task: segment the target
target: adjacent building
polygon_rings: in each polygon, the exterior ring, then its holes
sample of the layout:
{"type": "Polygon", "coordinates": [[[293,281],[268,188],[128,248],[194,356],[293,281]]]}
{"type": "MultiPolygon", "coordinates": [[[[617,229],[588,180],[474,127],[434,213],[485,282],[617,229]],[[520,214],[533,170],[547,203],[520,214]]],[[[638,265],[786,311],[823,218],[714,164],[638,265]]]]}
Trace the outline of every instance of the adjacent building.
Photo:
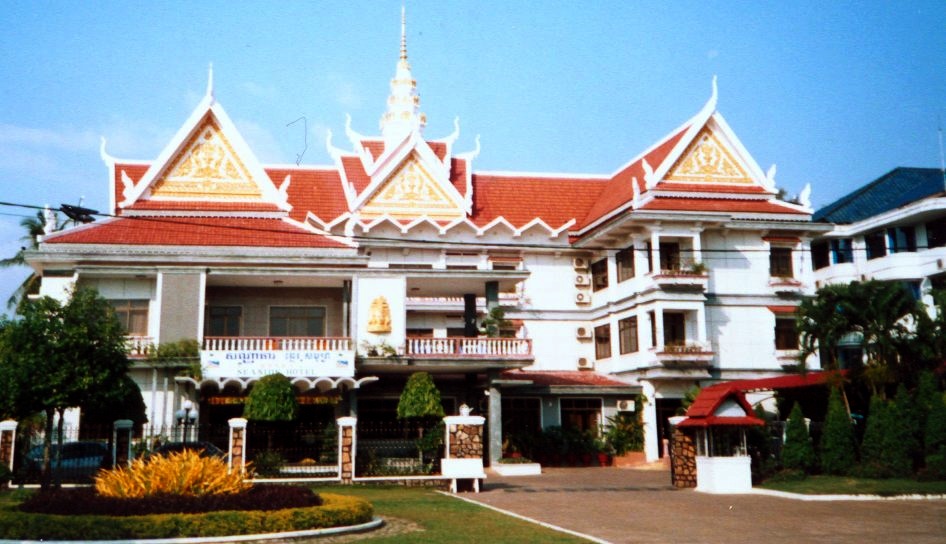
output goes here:
{"type": "Polygon", "coordinates": [[[101,151],[108,170],[109,218],[46,235],[28,261],[43,278],[41,294],[63,297],[76,285],[94,287],[111,301],[127,328],[136,363],[133,371],[154,425],[173,425],[174,413],[186,399],[198,403],[201,422],[222,424],[241,413],[241,401],[256,378],[278,370],[294,380],[307,419],[357,414],[361,421],[393,420],[399,393],[410,372],[430,371],[452,413],[463,403],[489,418],[491,459],[499,457],[503,433],[525,433],[556,425],[595,430],[617,411],[642,410],[647,427],[646,450],[651,459],[661,455],[666,423],[689,388],[714,381],[775,376],[797,361],[793,309],[827,272],[812,273],[809,244],[832,227],[814,222],[806,194],[795,203],[778,198],[774,166],[763,171],[717,109],[717,89],[695,115],[635,156],[615,157],[615,171],[589,175],[478,170],[478,149],[456,149],[459,130],[435,139],[428,135],[402,32],[401,48],[379,134],[361,135],[347,122],[342,137],[327,138],[330,165],[261,165],[215,96],[211,76],[205,96],[159,156],[142,160],[119,159],[101,151]],[[200,342],[202,371],[199,378],[140,356],[148,346],[188,339],[200,342]]]}

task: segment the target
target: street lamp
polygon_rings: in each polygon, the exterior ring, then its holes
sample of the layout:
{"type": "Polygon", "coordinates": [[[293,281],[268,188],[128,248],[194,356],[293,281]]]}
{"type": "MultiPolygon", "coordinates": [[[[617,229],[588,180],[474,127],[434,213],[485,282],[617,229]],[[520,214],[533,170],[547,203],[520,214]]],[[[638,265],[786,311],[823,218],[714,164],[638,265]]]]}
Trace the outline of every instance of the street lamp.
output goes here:
{"type": "Polygon", "coordinates": [[[176,411],[175,415],[179,425],[183,425],[183,443],[186,444],[188,435],[188,426],[195,424],[198,416],[198,412],[194,407],[192,400],[185,400],[182,404],[182,408],[176,411]]]}

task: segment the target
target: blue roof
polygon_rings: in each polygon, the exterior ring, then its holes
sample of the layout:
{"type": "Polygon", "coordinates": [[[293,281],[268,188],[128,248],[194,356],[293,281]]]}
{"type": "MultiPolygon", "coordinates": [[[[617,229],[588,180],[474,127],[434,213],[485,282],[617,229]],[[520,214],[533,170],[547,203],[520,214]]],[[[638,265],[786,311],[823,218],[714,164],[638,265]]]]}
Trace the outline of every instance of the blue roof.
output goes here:
{"type": "Polygon", "coordinates": [[[812,221],[821,221],[839,224],[853,223],[944,192],[944,174],[939,168],[920,168],[898,167],[870,183],[818,210],[813,214],[812,221]]]}

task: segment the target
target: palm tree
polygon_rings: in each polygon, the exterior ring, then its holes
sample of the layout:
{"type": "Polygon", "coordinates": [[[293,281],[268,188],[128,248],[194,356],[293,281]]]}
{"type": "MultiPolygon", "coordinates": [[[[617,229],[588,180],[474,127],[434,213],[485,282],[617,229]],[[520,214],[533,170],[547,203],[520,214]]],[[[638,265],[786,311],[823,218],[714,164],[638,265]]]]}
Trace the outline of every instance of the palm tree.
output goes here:
{"type": "MultiPolygon", "coordinates": [[[[11,257],[0,260],[0,267],[28,266],[25,260],[25,251],[36,249],[38,245],[37,237],[45,234],[45,222],[44,211],[40,210],[35,215],[22,218],[20,224],[26,232],[20,239],[25,243],[16,254],[11,257]]],[[[21,306],[26,299],[28,294],[32,294],[38,292],[41,278],[32,272],[11,295],[7,302],[7,308],[16,308],[16,312],[20,313],[21,306]]],[[[54,213],[56,230],[62,227],[58,214],[54,213]]]]}
{"type": "Polygon", "coordinates": [[[884,384],[908,378],[914,362],[909,354],[912,350],[910,344],[916,340],[918,324],[927,319],[922,303],[918,302],[900,282],[867,281],[830,285],[818,290],[815,297],[801,302],[797,323],[802,342],[802,360],[815,353],[821,353],[823,368],[834,369],[839,368],[838,349],[843,339],[853,334],[859,335],[865,358],[862,368],[851,369],[862,374],[875,393],[882,393],[884,384]]]}

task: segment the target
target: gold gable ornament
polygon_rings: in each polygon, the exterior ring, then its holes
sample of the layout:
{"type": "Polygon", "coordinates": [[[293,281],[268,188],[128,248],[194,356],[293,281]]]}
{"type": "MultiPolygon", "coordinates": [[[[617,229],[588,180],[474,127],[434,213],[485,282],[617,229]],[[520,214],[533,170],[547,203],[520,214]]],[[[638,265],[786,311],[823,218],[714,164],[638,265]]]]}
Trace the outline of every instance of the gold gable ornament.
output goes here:
{"type": "Polygon", "coordinates": [[[261,196],[259,188],[221,130],[212,117],[208,117],[194,133],[152,188],[152,196],[179,198],[257,198],[261,196]]]}
{"type": "Polygon", "coordinates": [[[386,215],[393,217],[410,218],[425,216],[434,219],[454,219],[464,216],[464,213],[448,195],[444,189],[423,167],[417,160],[409,160],[395,174],[391,176],[375,196],[361,208],[360,213],[363,217],[372,217],[386,215]]]}
{"type": "Polygon", "coordinates": [[[746,184],[753,182],[736,160],[732,154],[711,129],[706,128],[698,135],[688,147],[670,173],[665,179],[669,181],[705,183],[733,183],[746,184]]]}
{"type": "Polygon", "coordinates": [[[367,332],[372,333],[390,333],[392,329],[391,324],[391,315],[389,305],[385,297],[380,296],[372,300],[369,311],[369,319],[367,328],[367,332]]]}

